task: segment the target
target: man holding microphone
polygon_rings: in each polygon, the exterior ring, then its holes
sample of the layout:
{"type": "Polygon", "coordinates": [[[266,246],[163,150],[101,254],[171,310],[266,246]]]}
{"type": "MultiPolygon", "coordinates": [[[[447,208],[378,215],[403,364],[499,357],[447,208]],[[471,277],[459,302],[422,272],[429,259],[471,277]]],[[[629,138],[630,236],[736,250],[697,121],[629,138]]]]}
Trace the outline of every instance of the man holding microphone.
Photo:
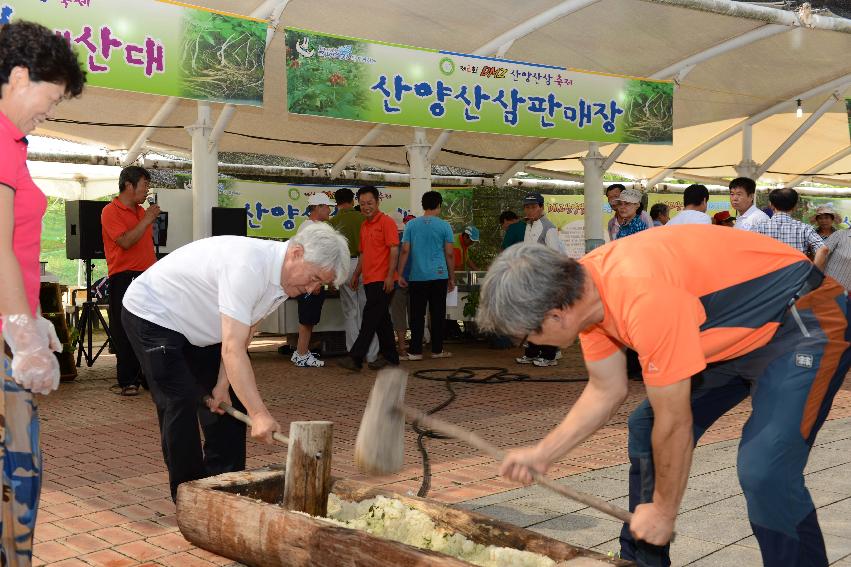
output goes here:
{"type": "Polygon", "coordinates": [[[121,320],[121,312],[124,296],[131,282],[156,262],[152,232],[152,226],[160,212],[160,208],[153,202],[146,211],[141,205],[148,195],[150,186],[150,173],[140,166],[129,166],[121,171],[119,179],[119,195],[103,209],[101,218],[102,234],[110,284],[109,320],[111,342],[117,358],[117,385],[112,387],[122,396],[137,396],[143,379],[139,363],[128,339],[121,320]]]}

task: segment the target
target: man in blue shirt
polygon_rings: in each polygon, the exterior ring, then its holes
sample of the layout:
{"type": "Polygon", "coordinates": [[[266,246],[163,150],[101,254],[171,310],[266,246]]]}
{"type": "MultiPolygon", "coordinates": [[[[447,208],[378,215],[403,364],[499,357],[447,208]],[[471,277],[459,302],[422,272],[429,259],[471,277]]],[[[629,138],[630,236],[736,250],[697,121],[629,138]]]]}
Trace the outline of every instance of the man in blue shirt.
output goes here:
{"type": "Polygon", "coordinates": [[[437,191],[429,191],[422,196],[423,216],[412,220],[405,226],[402,241],[402,250],[399,260],[400,273],[411,258],[409,278],[399,277],[399,285],[410,287],[411,319],[411,341],[407,360],[422,360],[426,307],[429,311],[431,322],[431,332],[432,358],[448,358],[452,354],[443,351],[443,328],[446,311],[446,294],[455,288],[453,234],[450,224],[438,217],[441,211],[442,197],[437,191]]]}

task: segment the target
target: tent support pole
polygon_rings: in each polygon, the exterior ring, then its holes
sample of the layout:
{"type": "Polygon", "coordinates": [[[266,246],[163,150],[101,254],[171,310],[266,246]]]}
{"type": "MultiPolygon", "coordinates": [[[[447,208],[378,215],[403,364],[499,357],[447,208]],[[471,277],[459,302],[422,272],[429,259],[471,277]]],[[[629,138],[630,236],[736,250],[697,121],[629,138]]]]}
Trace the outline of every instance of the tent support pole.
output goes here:
{"type": "Polygon", "coordinates": [[[603,168],[604,156],[600,154],[598,144],[591,142],[586,156],[581,160],[584,167],[584,198],[585,204],[584,229],[587,253],[604,244],[602,220],[603,204],[603,168]]]}
{"type": "Polygon", "coordinates": [[[218,204],[218,150],[215,144],[210,149],[210,136],[213,128],[211,108],[208,102],[198,102],[198,115],[197,122],[186,129],[192,137],[192,180],[191,185],[193,204],[193,240],[204,238],[212,235],[212,208],[218,204]]]}
{"type": "Polygon", "coordinates": [[[412,214],[420,217],[423,213],[421,199],[424,194],[432,189],[431,180],[431,165],[428,155],[430,149],[424,128],[414,128],[414,136],[413,143],[407,146],[407,154],[410,167],[410,209],[412,214]]]}

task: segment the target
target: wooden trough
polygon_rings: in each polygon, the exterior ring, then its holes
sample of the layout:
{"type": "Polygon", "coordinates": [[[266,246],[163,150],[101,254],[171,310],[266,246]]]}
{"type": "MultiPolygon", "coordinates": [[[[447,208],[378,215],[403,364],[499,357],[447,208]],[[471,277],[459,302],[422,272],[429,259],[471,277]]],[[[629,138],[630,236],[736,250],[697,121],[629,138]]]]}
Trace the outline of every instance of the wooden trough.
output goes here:
{"type": "MultiPolygon", "coordinates": [[[[343,567],[412,566],[469,567],[470,563],[439,553],[376,537],[364,532],[337,526],[303,514],[289,511],[280,505],[284,499],[284,467],[270,467],[249,471],[230,473],[183,484],[179,487],[177,502],[177,520],[180,530],[187,540],[199,547],[250,566],[274,567],[339,566],[343,567]]],[[[331,491],[344,500],[357,502],[380,495],[398,499],[430,516],[437,525],[465,536],[476,543],[506,547],[542,554],[556,561],[559,567],[582,567],[625,566],[634,564],[579,548],[474,512],[451,508],[432,500],[406,496],[355,481],[331,479],[331,491]]]]}

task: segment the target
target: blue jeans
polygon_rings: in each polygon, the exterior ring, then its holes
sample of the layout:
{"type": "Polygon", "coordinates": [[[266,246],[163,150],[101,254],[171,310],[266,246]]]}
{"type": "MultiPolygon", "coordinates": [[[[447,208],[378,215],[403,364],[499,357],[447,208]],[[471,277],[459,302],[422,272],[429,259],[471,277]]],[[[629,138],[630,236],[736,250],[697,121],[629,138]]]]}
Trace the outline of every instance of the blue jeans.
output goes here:
{"type": "MultiPolygon", "coordinates": [[[[719,417],[751,395],[752,413],[743,428],[737,460],[738,478],[747,502],[749,518],[766,567],[828,566],[826,551],[813,502],[804,482],[803,472],[817,433],[827,416],[834,397],[851,365],[848,304],[846,296],[832,280],[799,300],[797,306],[802,326],[788,313],[772,340],[764,346],[742,357],[711,365],[693,379],[692,400],[695,442],[719,417]]],[[[629,506],[632,511],[638,504],[652,501],[655,480],[651,441],[653,410],[646,399],[629,417],[629,506]]],[[[669,546],[659,547],[634,540],[626,524],[620,535],[622,558],[636,561],[641,567],[670,566],[669,546]]]]}

